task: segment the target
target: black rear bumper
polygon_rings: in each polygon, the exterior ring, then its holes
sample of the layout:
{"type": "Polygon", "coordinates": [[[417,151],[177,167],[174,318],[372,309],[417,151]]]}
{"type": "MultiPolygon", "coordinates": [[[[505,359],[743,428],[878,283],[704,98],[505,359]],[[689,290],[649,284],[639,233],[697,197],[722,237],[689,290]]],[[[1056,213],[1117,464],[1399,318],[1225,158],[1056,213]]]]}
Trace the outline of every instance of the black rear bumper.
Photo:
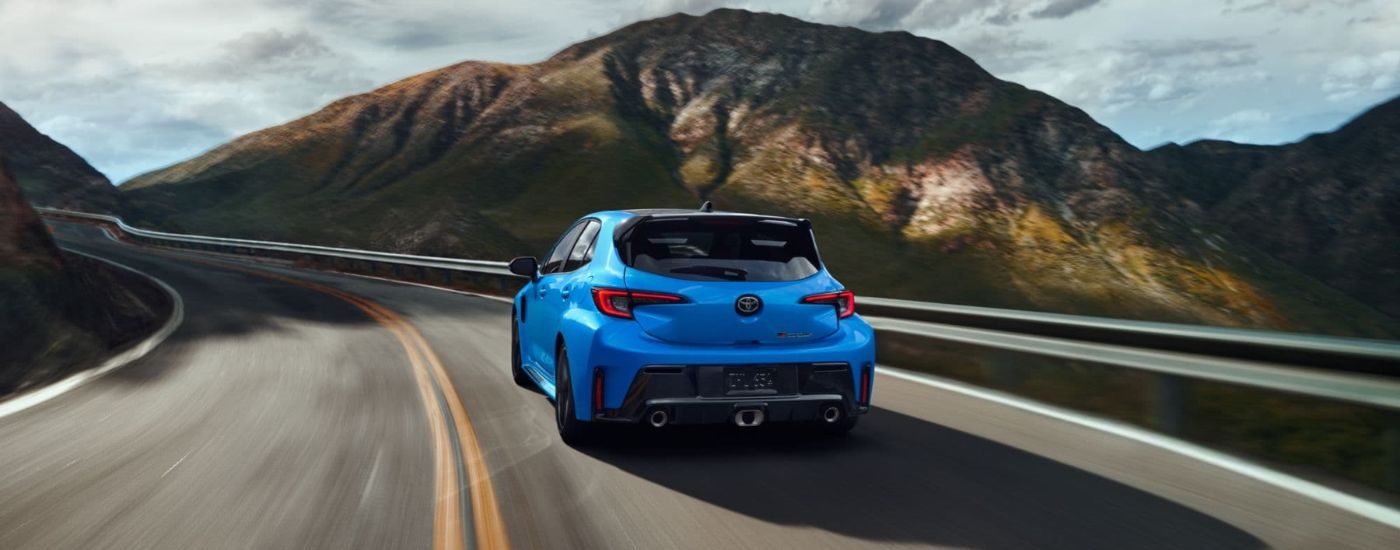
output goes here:
{"type": "Polygon", "coordinates": [[[813,364],[755,365],[751,367],[773,368],[776,374],[774,388],[761,396],[751,391],[725,391],[724,369],[736,366],[684,365],[652,365],[638,371],[620,408],[597,411],[594,420],[605,422],[634,423],[645,422],[654,411],[666,411],[667,424],[713,424],[733,422],[736,415],[744,411],[760,410],[765,422],[816,422],[821,420],[825,408],[838,407],[843,418],[868,413],[868,404],[859,402],[850,365],[843,363],[817,363],[813,364]]]}

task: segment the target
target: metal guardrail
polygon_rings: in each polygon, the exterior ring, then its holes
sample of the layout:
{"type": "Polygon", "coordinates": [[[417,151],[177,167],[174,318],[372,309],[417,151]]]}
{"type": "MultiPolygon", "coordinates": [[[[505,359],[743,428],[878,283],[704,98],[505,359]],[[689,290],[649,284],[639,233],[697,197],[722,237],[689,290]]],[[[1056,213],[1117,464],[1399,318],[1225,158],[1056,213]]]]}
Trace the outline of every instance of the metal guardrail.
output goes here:
{"type": "Polygon", "coordinates": [[[66,216],[106,222],[116,225],[122,232],[140,238],[234,248],[241,248],[322,256],[327,256],[432,268],[454,270],[515,277],[508,271],[506,262],[458,259],[454,258],[408,255],[375,251],[253,240],[177,234],[136,228],[128,225],[118,217],[107,215],[86,213],[39,207],[38,211],[46,215],[66,216]]]}
{"type": "MultiPolygon", "coordinates": [[[[1184,382],[1195,379],[1340,401],[1385,410],[1393,419],[1400,416],[1400,343],[1393,342],[1125,320],[865,297],[859,299],[861,312],[879,331],[1148,372],[1155,378],[1152,415],[1156,426],[1167,433],[1179,432],[1186,410],[1184,382]]],[[[317,258],[339,268],[338,262],[366,262],[372,271],[381,263],[399,275],[402,267],[440,272],[448,283],[461,276],[509,294],[518,287],[523,279],[510,273],[505,262],[419,256],[299,244],[178,234],[134,228],[113,216],[37,207],[46,216],[109,223],[132,239],[157,245],[284,258],[317,258]]],[[[1388,427],[1387,487],[1400,492],[1400,421],[1388,427]]]]}
{"type": "MultiPolygon", "coordinates": [[[[869,297],[860,297],[861,316],[903,321],[899,323],[877,322],[878,328],[937,338],[943,338],[1026,352],[1064,356],[1064,352],[1000,340],[984,330],[975,338],[965,331],[955,338],[942,327],[960,327],[1133,348],[1179,352],[1169,362],[1164,355],[1157,360],[1178,365],[1171,368],[1154,368],[1145,360],[1131,362],[1109,361],[1084,349],[1080,359],[1113,363],[1123,367],[1170,372],[1174,375],[1220,381],[1360,403],[1400,410],[1400,382],[1379,377],[1311,376],[1278,365],[1302,366],[1400,377],[1400,342],[1393,342],[1114,319],[869,297]],[[1250,360],[1248,374],[1225,375],[1222,359],[1250,360]],[[1386,399],[1376,399],[1377,392],[1395,392],[1386,399]],[[1296,380],[1285,385],[1278,380],[1296,380]],[[1352,381],[1339,385],[1340,378],[1352,381]]],[[[518,285],[522,278],[510,273],[505,262],[421,256],[322,246],[169,233],[131,227],[118,217],[39,207],[35,209],[50,217],[69,217],[110,223],[126,234],[143,241],[241,253],[260,250],[275,256],[317,256],[502,277],[504,282],[518,285]]]]}
{"type": "Polygon", "coordinates": [[[1396,342],[1255,330],[1140,321],[877,298],[864,298],[860,300],[862,314],[1076,340],[1288,365],[1400,377],[1400,342],[1396,342]]]}
{"type": "Polygon", "coordinates": [[[960,326],[887,318],[873,317],[868,320],[879,330],[1070,360],[1076,360],[1140,370],[1162,375],[1220,382],[1344,401],[1385,409],[1400,411],[1400,380],[1308,369],[1281,368],[1255,362],[1134,347],[1102,344],[960,326]]]}

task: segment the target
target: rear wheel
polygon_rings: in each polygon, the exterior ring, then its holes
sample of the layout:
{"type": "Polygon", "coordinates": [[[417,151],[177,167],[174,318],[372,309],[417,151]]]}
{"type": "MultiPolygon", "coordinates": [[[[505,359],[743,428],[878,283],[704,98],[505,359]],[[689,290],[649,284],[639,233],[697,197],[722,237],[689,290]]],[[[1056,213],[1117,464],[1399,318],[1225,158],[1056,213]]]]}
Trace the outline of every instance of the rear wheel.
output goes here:
{"type": "Polygon", "coordinates": [[[571,447],[586,443],[591,435],[590,426],[576,417],[567,349],[561,344],[556,360],[555,394],[556,425],[562,440],[571,447]]]}
{"type": "Polygon", "coordinates": [[[517,385],[528,388],[532,387],[534,383],[528,374],[524,371],[520,349],[519,327],[514,314],[512,320],[511,355],[511,368],[513,379],[517,385]]]}

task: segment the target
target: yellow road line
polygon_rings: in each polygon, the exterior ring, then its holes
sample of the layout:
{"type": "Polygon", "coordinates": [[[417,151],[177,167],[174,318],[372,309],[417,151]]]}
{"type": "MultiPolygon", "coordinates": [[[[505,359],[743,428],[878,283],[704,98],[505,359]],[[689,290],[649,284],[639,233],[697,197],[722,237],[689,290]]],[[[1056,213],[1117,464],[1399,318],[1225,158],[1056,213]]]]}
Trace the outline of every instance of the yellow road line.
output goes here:
{"type": "MultiPolygon", "coordinates": [[[[494,498],[491,476],[474,430],[463,405],[459,399],[449,399],[448,404],[462,444],[466,468],[472,489],[470,494],[477,547],[484,549],[509,548],[508,539],[498,505],[494,498]]],[[[406,330],[419,345],[437,377],[439,386],[445,394],[456,396],[455,388],[439,358],[414,325],[405,323],[406,330]]]]}
{"type": "Polygon", "coordinates": [[[452,443],[452,433],[456,432],[466,468],[476,547],[485,550],[509,549],[509,541],[482,451],[465,409],[438,356],[415,326],[394,311],[366,298],[324,285],[223,262],[189,259],[193,261],[284,282],[326,294],[351,304],[394,334],[404,348],[413,369],[433,435],[435,466],[435,503],[433,545],[434,550],[462,550],[466,542],[459,488],[461,486],[452,443]],[[441,410],[433,385],[435,379],[449,410],[441,410]]]}

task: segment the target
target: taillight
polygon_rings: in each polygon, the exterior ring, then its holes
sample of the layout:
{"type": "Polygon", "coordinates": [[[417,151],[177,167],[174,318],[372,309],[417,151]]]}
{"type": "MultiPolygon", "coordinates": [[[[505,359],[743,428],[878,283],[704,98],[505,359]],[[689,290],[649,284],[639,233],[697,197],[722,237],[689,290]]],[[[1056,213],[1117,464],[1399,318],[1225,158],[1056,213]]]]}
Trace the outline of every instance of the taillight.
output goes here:
{"type": "Polygon", "coordinates": [[[837,310],[838,314],[838,318],[847,318],[855,313],[855,297],[853,291],[843,290],[842,291],[823,293],[806,296],[801,301],[802,303],[815,304],[826,304],[833,305],[837,310]]]}
{"type": "Polygon", "coordinates": [[[686,298],[676,295],[653,292],[633,291],[605,288],[593,288],[592,292],[595,303],[599,311],[607,315],[620,318],[633,319],[633,308],[641,305],[683,303],[686,298]]]}

